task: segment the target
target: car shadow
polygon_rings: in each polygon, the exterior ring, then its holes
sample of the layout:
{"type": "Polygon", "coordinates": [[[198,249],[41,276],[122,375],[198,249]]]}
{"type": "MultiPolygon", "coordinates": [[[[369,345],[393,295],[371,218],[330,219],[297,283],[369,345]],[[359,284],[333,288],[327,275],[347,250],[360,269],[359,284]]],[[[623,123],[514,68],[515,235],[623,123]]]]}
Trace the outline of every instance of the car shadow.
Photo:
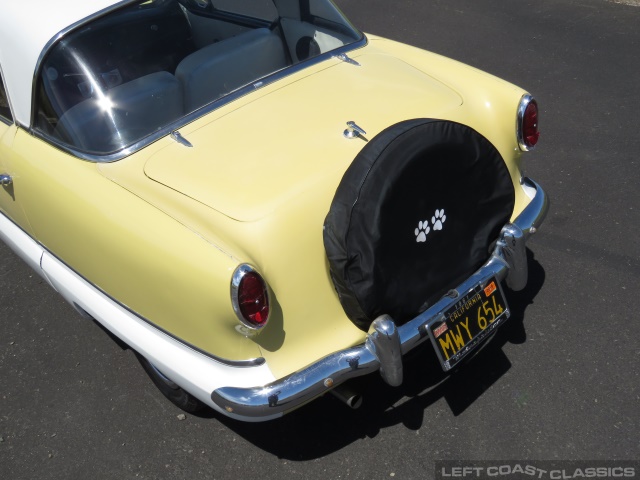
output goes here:
{"type": "Polygon", "coordinates": [[[419,348],[404,359],[404,383],[399,387],[390,387],[376,374],[350,381],[350,385],[363,394],[363,406],[356,410],[350,409],[332,395],[326,395],[279,419],[263,423],[245,423],[219,416],[220,421],[236,433],[260,448],[278,457],[295,461],[320,458],[338,450],[359,439],[373,438],[384,428],[400,424],[412,430],[419,430],[424,423],[426,409],[443,398],[455,417],[461,414],[510,369],[511,364],[501,348],[506,344],[522,344],[527,340],[524,322],[525,309],[530,305],[544,284],[545,272],[531,251],[527,250],[529,265],[529,280],[526,288],[519,292],[505,291],[511,310],[511,317],[499,330],[491,341],[471,360],[447,375],[443,372],[432,348],[419,348]]]}

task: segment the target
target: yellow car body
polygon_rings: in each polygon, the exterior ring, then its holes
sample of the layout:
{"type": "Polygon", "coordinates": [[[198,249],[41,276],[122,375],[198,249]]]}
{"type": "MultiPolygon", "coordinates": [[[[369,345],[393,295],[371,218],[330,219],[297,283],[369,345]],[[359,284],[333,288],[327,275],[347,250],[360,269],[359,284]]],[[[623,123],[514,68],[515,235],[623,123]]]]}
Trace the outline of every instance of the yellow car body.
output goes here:
{"type": "MultiPolygon", "coordinates": [[[[516,132],[519,105],[527,91],[450,59],[368,34],[358,46],[347,52],[349,61],[333,55],[292,72],[206,112],[193,116],[175,131],[192,146],[187,146],[168,133],[115,161],[90,161],[33,133],[33,126],[11,121],[0,122],[0,172],[11,179],[0,190],[0,236],[82,312],[102,321],[110,307],[139,319],[141,327],[154,330],[208,362],[229,366],[240,377],[251,368],[269,369],[263,378],[275,382],[300,372],[329,355],[366,343],[370,333],[357,328],[346,316],[332,282],[322,236],[323,221],[346,169],[368,141],[391,125],[413,118],[435,118],[470,126],[494,145],[504,160],[514,185],[515,203],[510,221],[516,220],[531,203],[536,191],[522,180],[522,153],[516,132]],[[246,263],[256,268],[269,284],[270,312],[268,324],[256,332],[240,323],[230,300],[230,287],[236,267],[246,263]],[[75,294],[71,282],[83,282],[112,306],[103,308],[75,294]],[[347,121],[354,121],[367,133],[354,139],[343,136],[347,121]],[[30,240],[22,247],[13,232],[16,228],[30,240]]],[[[140,341],[132,346],[176,384],[220,412],[233,416],[240,409],[223,401],[218,403],[193,379],[185,379],[159,349],[140,341]]],[[[268,419],[313,398],[306,398],[269,413],[236,415],[243,419],[268,419]]],[[[252,376],[231,387],[260,387],[252,376]]],[[[546,198],[534,225],[540,224],[547,207],[546,198]]],[[[12,72],[1,64],[5,86],[12,72]]],[[[122,337],[122,330],[106,321],[105,326],[122,337]]],[[[334,381],[324,381],[327,391],[334,381]]]]}

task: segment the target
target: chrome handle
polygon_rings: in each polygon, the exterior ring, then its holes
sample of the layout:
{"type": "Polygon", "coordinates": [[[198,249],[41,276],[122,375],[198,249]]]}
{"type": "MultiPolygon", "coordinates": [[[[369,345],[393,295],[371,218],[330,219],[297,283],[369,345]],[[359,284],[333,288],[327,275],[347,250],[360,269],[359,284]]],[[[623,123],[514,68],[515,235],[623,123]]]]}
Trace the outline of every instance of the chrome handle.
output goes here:
{"type": "Polygon", "coordinates": [[[7,186],[11,185],[13,181],[11,176],[7,174],[0,174],[0,185],[3,186],[7,186]]]}
{"type": "Polygon", "coordinates": [[[345,129],[343,133],[346,138],[357,138],[357,137],[366,135],[366,132],[353,121],[349,121],[348,123],[347,121],[347,129],[345,129]]]}

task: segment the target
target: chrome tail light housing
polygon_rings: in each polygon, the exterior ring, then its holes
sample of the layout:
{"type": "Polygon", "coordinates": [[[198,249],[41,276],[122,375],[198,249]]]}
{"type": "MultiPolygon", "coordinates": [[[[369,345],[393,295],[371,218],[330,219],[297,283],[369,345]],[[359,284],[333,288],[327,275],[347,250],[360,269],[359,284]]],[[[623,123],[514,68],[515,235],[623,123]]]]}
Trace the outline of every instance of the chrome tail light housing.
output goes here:
{"type": "Polygon", "coordinates": [[[234,271],[231,282],[231,299],[234,312],[242,324],[251,329],[256,330],[262,329],[268,322],[270,311],[270,298],[269,289],[265,281],[255,268],[248,264],[240,264],[234,271]]]}
{"type": "Polygon", "coordinates": [[[518,107],[516,128],[519,147],[522,151],[529,151],[535,148],[540,136],[539,127],[539,115],[537,102],[531,95],[525,94],[521,99],[518,107]]]}

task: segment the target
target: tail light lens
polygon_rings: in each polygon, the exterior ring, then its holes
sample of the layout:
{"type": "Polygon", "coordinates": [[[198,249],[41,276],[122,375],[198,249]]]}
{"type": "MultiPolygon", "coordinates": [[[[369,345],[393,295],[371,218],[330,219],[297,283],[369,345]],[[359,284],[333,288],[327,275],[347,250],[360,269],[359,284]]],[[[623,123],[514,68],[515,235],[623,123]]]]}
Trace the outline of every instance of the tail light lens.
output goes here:
{"type": "Polygon", "coordinates": [[[537,144],[540,134],[538,126],[538,106],[536,100],[530,95],[524,95],[521,100],[518,110],[517,127],[517,134],[519,145],[521,150],[526,151],[532,150],[537,144]]]}
{"type": "Polygon", "coordinates": [[[254,329],[259,329],[265,326],[268,320],[270,308],[269,299],[269,292],[265,281],[255,269],[247,264],[242,264],[236,269],[232,278],[231,291],[232,304],[235,312],[239,320],[248,327],[254,329]]]}

